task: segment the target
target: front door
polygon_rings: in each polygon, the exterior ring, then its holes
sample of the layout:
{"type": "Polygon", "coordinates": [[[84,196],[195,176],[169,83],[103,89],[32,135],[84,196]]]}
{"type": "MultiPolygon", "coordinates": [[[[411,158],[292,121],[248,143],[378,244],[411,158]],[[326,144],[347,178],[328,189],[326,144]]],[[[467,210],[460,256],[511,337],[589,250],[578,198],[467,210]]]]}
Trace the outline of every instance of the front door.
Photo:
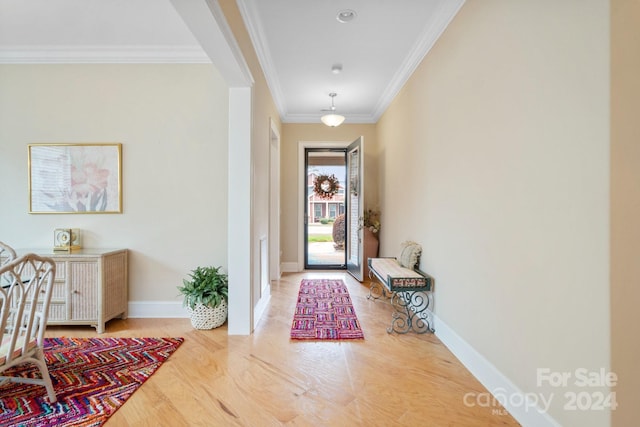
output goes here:
{"type": "Polygon", "coordinates": [[[306,148],[305,153],[305,174],[304,241],[304,259],[305,269],[345,269],[345,183],[346,169],[344,148],[306,148]]]}
{"type": "Polygon", "coordinates": [[[346,182],[346,230],[345,236],[346,246],[347,269],[351,275],[359,281],[363,281],[363,272],[364,268],[363,263],[363,248],[364,194],[364,172],[363,137],[360,137],[347,147],[346,156],[347,177],[346,182]]]}

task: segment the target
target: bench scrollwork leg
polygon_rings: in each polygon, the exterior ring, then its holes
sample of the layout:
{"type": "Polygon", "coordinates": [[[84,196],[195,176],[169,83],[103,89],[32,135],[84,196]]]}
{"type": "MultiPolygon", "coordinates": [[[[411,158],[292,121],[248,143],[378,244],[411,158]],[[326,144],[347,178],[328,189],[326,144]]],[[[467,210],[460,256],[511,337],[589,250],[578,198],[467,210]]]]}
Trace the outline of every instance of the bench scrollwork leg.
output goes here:
{"type": "Polygon", "coordinates": [[[378,299],[385,295],[385,290],[383,286],[383,285],[376,281],[372,281],[370,287],[370,291],[368,296],[367,294],[367,299],[378,299]]]}
{"type": "Polygon", "coordinates": [[[391,304],[394,308],[394,312],[392,316],[391,326],[387,329],[388,334],[393,332],[405,334],[411,330],[417,333],[435,332],[430,323],[428,307],[429,307],[429,296],[420,291],[408,290],[410,291],[403,291],[393,292],[391,299],[391,304]]]}

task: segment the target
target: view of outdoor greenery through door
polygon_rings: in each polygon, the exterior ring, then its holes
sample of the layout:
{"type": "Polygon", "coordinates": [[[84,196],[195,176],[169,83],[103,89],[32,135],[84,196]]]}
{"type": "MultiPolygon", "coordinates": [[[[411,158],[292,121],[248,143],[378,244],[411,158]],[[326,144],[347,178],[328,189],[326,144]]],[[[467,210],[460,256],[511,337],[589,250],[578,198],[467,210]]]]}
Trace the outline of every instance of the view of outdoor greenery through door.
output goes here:
{"type": "Polygon", "coordinates": [[[305,232],[305,269],[344,269],[346,265],[345,250],[345,190],[346,166],[344,149],[316,149],[308,148],[305,155],[306,181],[305,232]]]}

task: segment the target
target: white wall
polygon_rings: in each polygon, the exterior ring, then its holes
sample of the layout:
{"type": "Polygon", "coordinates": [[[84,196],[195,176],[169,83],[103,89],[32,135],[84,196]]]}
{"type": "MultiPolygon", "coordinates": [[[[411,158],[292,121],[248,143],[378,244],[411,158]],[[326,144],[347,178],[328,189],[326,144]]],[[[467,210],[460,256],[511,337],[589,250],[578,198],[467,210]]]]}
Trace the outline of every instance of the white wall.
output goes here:
{"type": "Polygon", "coordinates": [[[540,1],[469,0],[379,122],[380,190],[383,221],[381,232],[382,255],[395,255],[401,241],[412,238],[424,246],[421,268],[435,277],[435,310],[438,317],[465,343],[524,393],[541,393],[554,398],[548,415],[567,426],[607,426],[609,411],[565,411],[565,392],[608,392],[608,388],[580,388],[571,380],[565,388],[537,384],[537,368],[573,373],[578,367],[594,371],[610,368],[608,227],[609,179],[609,37],[608,2],[604,0],[540,1]]]}
{"type": "Polygon", "coordinates": [[[155,301],[180,302],[176,288],[189,271],[199,265],[227,265],[227,193],[228,87],[212,65],[6,65],[0,66],[0,204],[2,211],[0,225],[0,239],[16,247],[52,247],[53,228],[66,226],[82,228],[85,247],[124,247],[130,249],[130,302],[155,301]],[[27,144],[35,142],[121,142],[123,146],[123,213],[106,215],[28,215],[27,178],[27,144]]]}

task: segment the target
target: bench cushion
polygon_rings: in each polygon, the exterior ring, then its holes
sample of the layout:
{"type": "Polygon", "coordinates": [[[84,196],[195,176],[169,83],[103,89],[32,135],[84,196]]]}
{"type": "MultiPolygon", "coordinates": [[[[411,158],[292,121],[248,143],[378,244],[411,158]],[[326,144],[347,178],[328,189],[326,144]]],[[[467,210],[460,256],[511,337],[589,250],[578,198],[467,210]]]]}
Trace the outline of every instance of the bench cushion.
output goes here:
{"type": "Polygon", "coordinates": [[[370,267],[390,290],[401,288],[420,288],[428,286],[426,277],[415,271],[404,267],[394,258],[370,258],[370,267]]]}

